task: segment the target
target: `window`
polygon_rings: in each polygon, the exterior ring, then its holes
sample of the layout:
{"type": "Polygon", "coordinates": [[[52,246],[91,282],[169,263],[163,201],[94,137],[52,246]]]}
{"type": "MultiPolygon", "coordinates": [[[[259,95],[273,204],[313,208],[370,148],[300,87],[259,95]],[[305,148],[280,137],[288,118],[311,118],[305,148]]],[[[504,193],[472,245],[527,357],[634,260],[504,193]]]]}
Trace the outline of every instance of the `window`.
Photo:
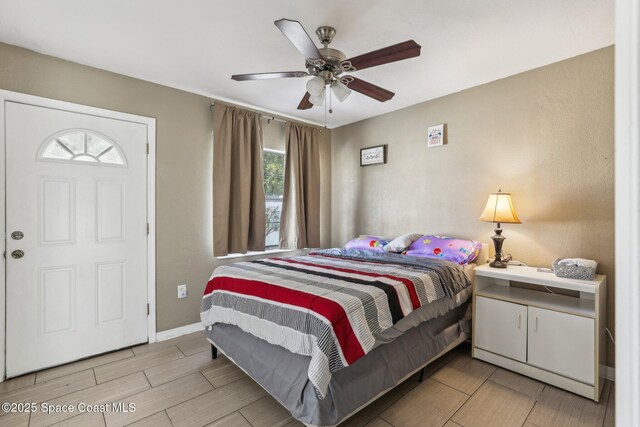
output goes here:
{"type": "Polygon", "coordinates": [[[273,249],[279,247],[279,240],[280,222],[284,189],[284,167],[285,153],[280,151],[265,149],[263,153],[263,171],[264,185],[266,200],[265,249],[273,249]]]}
{"type": "Polygon", "coordinates": [[[43,144],[39,154],[39,159],[47,160],[98,163],[119,166],[126,166],[125,158],[123,153],[117,145],[106,137],[90,131],[80,130],[73,130],[60,133],[50,138],[43,144]]]}

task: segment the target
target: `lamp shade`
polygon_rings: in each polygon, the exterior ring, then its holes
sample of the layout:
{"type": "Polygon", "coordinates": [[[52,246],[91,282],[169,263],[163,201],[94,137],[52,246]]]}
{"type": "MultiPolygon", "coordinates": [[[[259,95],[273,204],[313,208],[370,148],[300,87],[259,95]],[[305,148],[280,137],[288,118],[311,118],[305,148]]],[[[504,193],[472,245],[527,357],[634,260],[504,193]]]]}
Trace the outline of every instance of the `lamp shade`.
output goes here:
{"type": "Polygon", "coordinates": [[[314,96],[318,96],[324,91],[325,85],[325,80],[319,76],[315,76],[306,83],[306,88],[310,95],[314,96]]]}
{"type": "Polygon", "coordinates": [[[318,106],[322,106],[324,102],[326,93],[325,89],[323,87],[323,89],[320,93],[316,95],[312,94],[309,98],[309,101],[314,105],[318,106]]]}
{"type": "Polygon", "coordinates": [[[351,91],[347,86],[340,82],[340,81],[337,80],[331,85],[333,93],[340,102],[343,102],[350,95],[351,91]]]}
{"type": "Polygon", "coordinates": [[[480,217],[480,220],[488,222],[503,223],[521,223],[514,209],[510,193],[499,192],[490,194],[486,205],[480,217]]]}

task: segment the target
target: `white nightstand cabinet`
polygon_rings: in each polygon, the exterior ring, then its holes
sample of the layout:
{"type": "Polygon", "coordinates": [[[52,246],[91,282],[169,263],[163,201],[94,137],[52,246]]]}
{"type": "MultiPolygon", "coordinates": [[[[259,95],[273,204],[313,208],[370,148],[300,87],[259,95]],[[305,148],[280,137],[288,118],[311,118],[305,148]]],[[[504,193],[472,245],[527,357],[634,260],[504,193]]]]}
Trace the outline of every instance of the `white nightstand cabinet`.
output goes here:
{"type": "Polygon", "coordinates": [[[558,278],[552,273],[537,272],[537,268],[510,266],[506,269],[496,269],[483,264],[475,269],[473,301],[473,357],[489,362],[598,401],[604,384],[606,348],[606,277],[598,274],[593,281],[558,278]],[[551,293],[543,287],[573,291],[574,296],[561,295],[551,293]],[[526,285],[528,289],[512,286],[515,282],[526,285]]]}

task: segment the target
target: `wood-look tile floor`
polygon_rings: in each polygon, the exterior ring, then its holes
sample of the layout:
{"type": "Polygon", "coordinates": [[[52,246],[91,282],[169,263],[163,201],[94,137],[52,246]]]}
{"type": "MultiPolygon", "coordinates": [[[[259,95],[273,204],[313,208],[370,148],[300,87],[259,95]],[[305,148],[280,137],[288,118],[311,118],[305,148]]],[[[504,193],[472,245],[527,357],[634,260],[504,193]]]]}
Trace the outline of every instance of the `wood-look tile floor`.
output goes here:
{"type": "MultiPolygon", "coordinates": [[[[302,426],[279,403],[223,356],[212,361],[208,342],[199,332],[163,342],[138,346],[12,379],[0,384],[0,402],[24,402],[55,405],[104,404],[119,402],[125,405],[135,404],[135,412],[41,413],[0,413],[0,426],[190,426],[245,427],[302,426]]],[[[614,427],[614,390],[611,383],[606,384],[601,402],[597,403],[531,379],[471,358],[469,344],[463,344],[427,367],[425,380],[420,384],[415,375],[349,419],[341,426],[394,427],[524,426],[529,427],[591,426],[614,427]]]]}

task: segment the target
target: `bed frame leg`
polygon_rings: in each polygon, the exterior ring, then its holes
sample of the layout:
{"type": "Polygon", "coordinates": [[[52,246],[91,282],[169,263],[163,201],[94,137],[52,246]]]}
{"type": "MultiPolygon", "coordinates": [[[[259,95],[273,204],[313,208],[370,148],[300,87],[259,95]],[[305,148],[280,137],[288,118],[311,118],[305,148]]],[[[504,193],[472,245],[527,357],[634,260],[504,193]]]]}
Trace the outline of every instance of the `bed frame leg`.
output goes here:
{"type": "Polygon", "coordinates": [[[419,379],[418,377],[418,382],[422,383],[424,379],[425,369],[425,367],[424,367],[420,370],[419,379]]]}
{"type": "Polygon", "coordinates": [[[211,353],[212,359],[216,359],[218,355],[218,352],[216,347],[212,344],[211,345],[211,353]]]}

